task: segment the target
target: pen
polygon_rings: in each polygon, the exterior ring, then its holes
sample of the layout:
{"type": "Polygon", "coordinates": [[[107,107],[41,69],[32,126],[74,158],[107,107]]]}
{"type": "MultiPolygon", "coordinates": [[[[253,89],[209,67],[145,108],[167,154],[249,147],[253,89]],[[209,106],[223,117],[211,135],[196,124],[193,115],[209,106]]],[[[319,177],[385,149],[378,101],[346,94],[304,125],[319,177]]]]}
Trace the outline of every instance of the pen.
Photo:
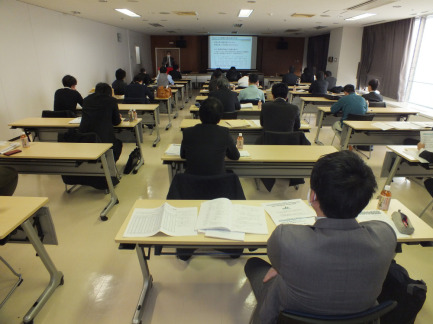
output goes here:
{"type": "Polygon", "coordinates": [[[403,223],[405,227],[408,227],[408,220],[406,215],[402,214],[401,213],[401,218],[403,223]]]}

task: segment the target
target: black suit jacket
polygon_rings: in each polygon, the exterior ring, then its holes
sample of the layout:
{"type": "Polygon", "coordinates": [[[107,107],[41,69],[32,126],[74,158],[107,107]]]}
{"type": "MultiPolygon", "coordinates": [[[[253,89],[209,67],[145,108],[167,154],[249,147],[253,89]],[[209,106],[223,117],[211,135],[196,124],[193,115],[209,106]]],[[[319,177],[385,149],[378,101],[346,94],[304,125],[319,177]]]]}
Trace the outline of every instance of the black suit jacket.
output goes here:
{"type": "Polygon", "coordinates": [[[223,106],[223,112],[232,112],[241,108],[240,105],[239,101],[237,97],[237,93],[234,92],[227,89],[220,89],[209,93],[209,97],[214,97],[218,99],[222,102],[223,106]]]}
{"type": "Polygon", "coordinates": [[[299,77],[293,73],[288,73],[284,75],[281,81],[289,86],[293,86],[297,84],[297,81],[299,77]]]}
{"type": "Polygon", "coordinates": [[[328,85],[328,81],[324,80],[316,80],[310,85],[309,92],[313,94],[314,95],[323,95],[327,94],[328,85]]]}
{"type": "Polygon", "coordinates": [[[215,175],[225,173],[225,169],[224,160],[226,156],[233,160],[238,160],[240,156],[239,152],[231,135],[228,128],[212,124],[200,124],[183,130],[183,138],[181,146],[181,157],[186,159],[186,172],[191,174],[202,175],[215,175]]]}
{"type": "Polygon", "coordinates": [[[264,131],[285,132],[291,132],[299,130],[300,126],[300,115],[299,108],[295,105],[290,104],[281,98],[278,98],[274,101],[267,102],[262,105],[262,109],[260,115],[260,122],[264,130],[264,131]]]}
{"type": "Polygon", "coordinates": [[[150,103],[148,99],[146,98],[149,97],[153,102],[154,98],[153,92],[149,90],[149,89],[146,85],[132,82],[132,83],[127,86],[125,90],[125,92],[124,103],[135,104],[148,104],[150,103]]]}
{"type": "Polygon", "coordinates": [[[373,91],[366,94],[362,95],[363,98],[371,102],[382,102],[383,100],[383,96],[373,91]]]}
{"type": "Polygon", "coordinates": [[[114,130],[113,126],[120,124],[121,122],[119,111],[116,99],[108,95],[98,94],[94,93],[85,98],[83,104],[82,117],[79,129],[81,133],[93,132],[97,133],[102,143],[113,143],[114,145],[115,139],[114,130]]]}
{"type": "Polygon", "coordinates": [[[301,82],[303,82],[312,83],[314,80],[314,75],[311,73],[303,73],[301,76],[301,82]]]}
{"type": "Polygon", "coordinates": [[[182,76],[180,72],[175,70],[170,71],[169,73],[172,77],[172,78],[174,81],[179,80],[183,79],[182,78],[182,76]]]}
{"type": "Polygon", "coordinates": [[[330,76],[325,79],[328,83],[328,90],[330,90],[334,88],[335,86],[336,88],[336,81],[337,81],[335,77],[330,76]]]}
{"type": "Polygon", "coordinates": [[[162,61],[162,65],[166,67],[170,66],[170,68],[171,66],[172,68],[175,63],[174,57],[170,56],[169,60],[167,56],[164,56],[163,60],[162,61]]]}
{"type": "Polygon", "coordinates": [[[217,90],[217,82],[218,78],[214,78],[215,79],[211,79],[209,82],[209,88],[208,86],[209,92],[212,92],[217,90]]]}
{"type": "Polygon", "coordinates": [[[241,77],[241,73],[236,70],[230,70],[226,72],[226,78],[230,81],[238,81],[241,77]]]}
{"type": "Polygon", "coordinates": [[[75,113],[76,112],[76,108],[77,102],[81,106],[83,106],[83,99],[79,92],[75,90],[68,88],[61,88],[63,89],[59,89],[55,92],[54,99],[54,111],[70,110],[71,111],[75,113]]]}

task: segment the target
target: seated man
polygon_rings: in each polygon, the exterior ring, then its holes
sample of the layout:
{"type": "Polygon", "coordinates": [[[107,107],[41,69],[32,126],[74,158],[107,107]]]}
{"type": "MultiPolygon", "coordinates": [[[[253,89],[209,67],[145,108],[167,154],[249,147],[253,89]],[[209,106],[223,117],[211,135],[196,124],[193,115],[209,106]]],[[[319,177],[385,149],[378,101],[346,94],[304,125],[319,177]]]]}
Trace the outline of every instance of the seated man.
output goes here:
{"type": "Polygon", "coordinates": [[[264,93],[262,90],[258,89],[259,83],[257,74],[250,74],[249,77],[249,84],[248,88],[241,90],[239,94],[238,98],[241,103],[245,100],[256,100],[258,101],[261,100],[263,104],[265,101],[264,93]]]}
{"type": "Polygon", "coordinates": [[[122,149],[122,143],[119,139],[115,138],[113,125],[114,126],[121,124],[121,115],[120,115],[116,99],[112,97],[112,89],[107,83],[98,83],[95,88],[95,92],[84,99],[81,123],[79,129],[81,133],[93,132],[98,135],[102,143],[113,143],[113,155],[116,162],[120,156],[122,149]]]}
{"type": "Polygon", "coordinates": [[[240,104],[237,98],[237,93],[230,90],[230,82],[225,78],[221,77],[221,78],[217,79],[217,90],[209,93],[209,97],[213,97],[219,99],[223,106],[223,112],[233,112],[240,109],[240,104]]]}
{"type": "Polygon", "coordinates": [[[395,253],[396,245],[396,235],[389,225],[380,221],[371,221],[359,223],[355,219],[366,206],[372,197],[377,186],[373,172],[354,152],[342,151],[327,155],[319,159],[313,168],[310,181],[311,189],[308,200],[317,215],[315,224],[310,226],[293,225],[289,224],[277,226],[267,242],[267,252],[271,265],[260,258],[249,259],[245,266],[245,273],[250,282],[258,303],[251,322],[265,324],[276,323],[279,312],[285,309],[319,315],[337,315],[350,314],[364,311],[374,306],[395,253]]]}
{"type": "Polygon", "coordinates": [[[306,67],[301,75],[301,82],[306,83],[312,83],[314,80],[314,73],[312,73],[308,67],[306,67]]]}
{"type": "Polygon", "coordinates": [[[139,75],[142,76],[144,81],[143,81],[146,86],[147,86],[152,83],[152,79],[150,75],[148,74],[147,73],[145,68],[141,68],[140,71],[139,75]]]}
{"type": "Polygon", "coordinates": [[[133,82],[126,87],[125,92],[124,103],[133,104],[148,104],[154,100],[154,95],[144,83],[144,78],[142,74],[139,74],[134,77],[133,82]]]}
{"type": "Polygon", "coordinates": [[[170,85],[174,85],[174,82],[171,76],[172,75],[167,74],[167,68],[163,66],[160,69],[156,79],[158,88],[160,86],[166,87],[170,85]]]}
{"type": "Polygon", "coordinates": [[[260,114],[260,121],[261,125],[265,131],[284,132],[291,132],[299,130],[300,126],[300,115],[299,108],[295,105],[287,103],[288,88],[285,83],[275,83],[272,88],[272,94],[274,97],[274,101],[270,102],[264,103],[260,114]]]}
{"type": "Polygon", "coordinates": [[[54,111],[69,110],[76,114],[76,107],[78,103],[81,106],[83,106],[83,99],[79,92],[76,89],[77,82],[76,78],[70,75],[67,75],[62,78],[62,83],[65,88],[59,89],[55,92],[54,101],[54,111]]]}
{"type": "Polygon", "coordinates": [[[332,72],[330,71],[325,71],[325,80],[328,81],[328,86],[327,90],[330,91],[335,87],[336,87],[336,78],[332,76],[332,72]]]}
{"type": "Polygon", "coordinates": [[[332,128],[335,131],[342,132],[343,121],[346,120],[349,114],[353,114],[364,115],[367,111],[368,107],[366,102],[364,98],[359,96],[355,93],[354,85],[348,84],[343,89],[345,96],[341,97],[338,101],[331,106],[331,113],[335,114],[342,110],[343,115],[340,121],[335,122],[332,128]]]}
{"type": "Polygon", "coordinates": [[[328,81],[325,80],[324,73],[323,71],[319,71],[316,76],[316,80],[312,82],[309,88],[309,93],[310,93],[315,96],[323,96],[328,93],[327,92],[328,86],[328,81]]]}
{"type": "Polygon", "coordinates": [[[249,84],[249,78],[248,74],[245,74],[245,75],[241,77],[238,81],[237,88],[247,88],[249,84]]]}
{"type": "Polygon", "coordinates": [[[224,160],[226,156],[230,159],[235,160],[239,160],[240,154],[230,133],[228,128],[217,125],[220,120],[223,109],[222,104],[218,99],[210,97],[201,104],[199,111],[200,119],[202,123],[183,130],[183,137],[181,145],[181,157],[186,159],[186,172],[191,174],[200,175],[216,175],[225,173],[225,169],[224,160]]]}
{"type": "Polygon", "coordinates": [[[126,77],[126,73],[123,69],[119,69],[115,71],[116,80],[112,83],[112,87],[115,95],[123,95],[125,94],[125,90],[127,85],[125,81],[124,81],[126,77]]]}
{"type": "Polygon", "coordinates": [[[373,79],[368,82],[368,89],[369,93],[365,94],[362,95],[362,97],[370,102],[383,102],[383,98],[379,91],[377,89],[379,85],[379,80],[377,79],[373,79]]]}
{"type": "Polygon", "coordinates": [[[210,93],[217,90],[217,83],[220,78],[224,78],[225,80],[225,77],[223,77],[223,73],[222,73],[221,69],[216,69],[212,74],[211,79],[209,82],[209,88],[208,86],[209,93],[210,93]]]}
{"type": "Polygon", "coordinates": [[[229,81],[234,82],[234,81],[238,81],[241,76],[241,74],[233,65],[226,73],[226,77],[229,81]]]}
{"type": "Polygon", "coordinates": [[[173,67],[173,70],[169,72],[170,77],[171,76],[174,81],[181,80],[182,78],[182,76],[179,70],[179,66],[175,64],[173,67]]]}
{"type": "Polygon", "coordinates": [[[288,73],[283,76],[282,82],[286,84],[288,86],[293,86],[297,84],[299,77],[293,72],[295,72],[295,68],[293,65],[289,67],[288,73]]]}

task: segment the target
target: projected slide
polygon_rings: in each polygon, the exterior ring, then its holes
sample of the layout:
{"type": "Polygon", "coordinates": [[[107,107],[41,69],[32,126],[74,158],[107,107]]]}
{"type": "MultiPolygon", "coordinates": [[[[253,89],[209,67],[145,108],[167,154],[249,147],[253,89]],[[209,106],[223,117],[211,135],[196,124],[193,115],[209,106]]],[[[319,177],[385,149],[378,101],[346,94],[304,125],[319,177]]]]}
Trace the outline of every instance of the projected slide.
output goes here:
{"type": "Polygon", "coordinates": [[[237,69],[256,69],[256,61],[257,41],[256,37],[246,36],[209,36],[209,67],[212,69],[218,68],[227,69],[234,65],[237,69]]]}

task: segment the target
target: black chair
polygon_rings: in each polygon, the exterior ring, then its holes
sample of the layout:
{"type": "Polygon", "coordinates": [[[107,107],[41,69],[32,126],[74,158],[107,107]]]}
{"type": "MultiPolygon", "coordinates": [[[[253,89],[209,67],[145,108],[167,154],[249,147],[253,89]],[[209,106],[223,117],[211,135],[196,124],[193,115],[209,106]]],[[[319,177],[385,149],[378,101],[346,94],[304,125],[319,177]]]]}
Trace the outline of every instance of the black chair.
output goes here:
{"type": "Polygon", "coordinates": [[[241,100],[240,102],[241,104],[248,103],[252,103],[254,105],[258,105],[259,100],[257,99],[244,99],[246,100],[241,100]]]}
{"type": "Polygon", "coordinates": [[[237,115],[238,115],[237,111],[233,111],[235,112],[223,112],[221,119],[237,119],[237,115]]]}
{"type": "MultiPolygon", "coordinates": [[[[306,137],[304,132],[300,131],[292,132],[280,132],[264,131],[262,138],[261,144],[268,145],[312,145],[306,137]]],[[[261,178],[262,181],[266,188],[270,193],[275,183],[276,178],[261,178]]],[[[297,191],[300,185],[305,183],[304,179],[300,178],[290,178],[290,186],[294,186],[297,191]]]]}
{"type": "MultiPolygon", "coordinates": [[[[169,200],[181,199],[182,200],[209,200],[219,198],[226,198],[232,200],[244,200],[246,199],[240,182],[238,176],[233,173],[227,173],[220,175],[205,176],[188,174],[186,173],[180,173],[175,175],[172,181],[166,198],[169,200]]],[[[193,254],[196,249],[181,248],[177,248],[177,256],[182,260],[187,261],[193,254]]],[[[239,257],[243,250],[244,249],[223,249],[222,252],[229,253],[232,258],[239,257]]],[[[160,254],[162,250],[162,246],[155,246],[155,255],[160,254]]]]}
{"type": "Polygon", "coordinates": [[[369,102],[369,107],[386,107],[386,102],[369,102]]]}
{"type": "Polygon", "coordinates": [[[336,324],[361,324],[374,323],[382,316],[389,312],[397,306],[397,301],[386,301],[365,311],[353,314],[343,315],[316,315],[292,311],[284,311],[280,312],[277,324],[298,324],[302,323],[319,324],[327,324],[331,323],[336,324]]]}
{"type": "Polygon", "coordinates": [[[44,110],[43,109],[41,118],[73,118],[77,116],[73,112],[69,110],[53,111],[48,110],[44,110]]]}
{"type": "MultiPolygon", "coordinates": [[[[424,181],[424,183],[425,187],[429,194],[433,197],[433,178],[430,178],[424,181]]],[[[431,205],[433,204],[433,199],[425,208],[421,213],[421,214],[419,215],[420,219],[427,210],[430,206],[431,205]]]]}

